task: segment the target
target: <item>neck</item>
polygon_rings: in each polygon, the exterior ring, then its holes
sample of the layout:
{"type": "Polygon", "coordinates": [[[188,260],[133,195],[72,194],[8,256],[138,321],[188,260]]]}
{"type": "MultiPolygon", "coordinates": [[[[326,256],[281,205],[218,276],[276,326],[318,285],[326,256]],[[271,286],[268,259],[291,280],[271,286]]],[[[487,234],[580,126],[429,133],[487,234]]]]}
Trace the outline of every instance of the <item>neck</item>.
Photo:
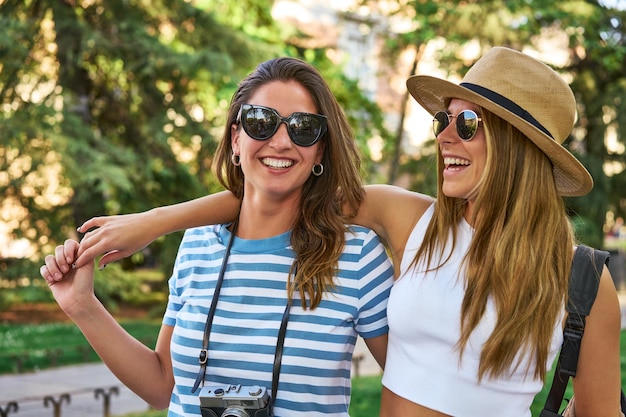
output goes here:
{"type": "Polygon", "coordinates": [[[472,200],[468,200],[467,203],[464,215],[464,218],[469,225],[473,227],[474,225],[474,217],[473,219],[474,213],[474,201],[472,200]]]}
{"type": "Polygon", "coordinates": [[[244,197],[241,207],[237,232],[237,236],[246,239],[260,239],[267,238],[279,235],[291,230],[299,212],[299,201],[284,201],[280,202],[274,201],[250,201],[254,199],[244,197]]]}

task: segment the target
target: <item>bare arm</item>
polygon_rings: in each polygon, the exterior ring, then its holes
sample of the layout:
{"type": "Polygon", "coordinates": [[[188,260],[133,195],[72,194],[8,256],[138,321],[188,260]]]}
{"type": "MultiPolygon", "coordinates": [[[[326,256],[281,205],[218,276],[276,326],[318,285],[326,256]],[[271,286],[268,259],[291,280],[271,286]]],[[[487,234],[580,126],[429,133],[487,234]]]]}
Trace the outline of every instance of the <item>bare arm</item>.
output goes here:
{"type": "Polygon", "coordinates": [[[573,380],[573,384],[575,396],[575,411],[577,417],[610,416],[619,416],[619,398],[621,382],[620,369],[620,338],[621,316],[619,303],[614,285],[609,270],[605,267],[603,271],[597,296],[589,316],[587,317],[584,335],[582,341],[578,366],[577,375],[573,380]]]}
{"type": "Polygon", "coordinates": [[[145,212],[122,215],[97,217],[90,219],[78,228],[79,232],[91,231],[87,232],[81,241],[75,266],[82,267],[100,254],[105,254],[98,263],[101,268],[107,264],[129,256],[147,246],[158,237],[177,231],[204,225],[226,223],[235,219],[239,209],[240,202],[229,190],[185,202],[172,205],[155,208],[145,212]]]}
{"type": "MultiPolygon", "coordinates": [[[[240,202],[232,193],[225,191],[178,204],[160,207],[140,213],[92,218],[80,227],[79,232],[95,228],[87,233],[82,240],[76,263],[76,267],[81,267],[89,260],[101,254],[105,254],[99,261],[100,266],[125,258],[147,246],[158,237],[172,232],[202,225],[225,223],[233,220],[238,213],[240,202]]],[[[392,253],[394,264],[398,269],[408,236],[416,222],[432,202],[432,198],[394,186],[386,185],[370,185],[365,187],[365,198],[352,222],[373,229],[392,253]]]]}
{"type": "Polygon", "coordinates": [[[370,352],[380,367],[384,370],[386,359],[387,346],[388,338],[388,334],[383,335],[371,338],[365,339],[364,340],[370,352]]]}
{"type": "Polygon", "coordinates": [[[58,304],[68,316],[80,329],[90,344],[110,370],[129,388],[155,408],[164,408],[168,406],[174,383],[169,346],[173,328],[169,326],[162,326],[154,351],[148,348],[125,331],[108,312],[96,297],[93,290],[94,267],[93,260],[80,268],[61,268],[58,261],[71,263],[78,249],[78,242],[67,240],[64,246],[56,247],[55,255],[46,256],[46,264],[41,267],[40,272],[43,278],[47,281],[58,304]]]}
{"type": "Polygon", "coordinates": [[[374,230],[391,253],[396,274],[398,276],[400,264],[407,240],[416,223],[433,201],[431,197],[404,189],[396,186],[386,185],[367,185],[365,189],[365,198],[359,209],[357,216],[353,219],[354,223],[359,224],[374,230]]]}

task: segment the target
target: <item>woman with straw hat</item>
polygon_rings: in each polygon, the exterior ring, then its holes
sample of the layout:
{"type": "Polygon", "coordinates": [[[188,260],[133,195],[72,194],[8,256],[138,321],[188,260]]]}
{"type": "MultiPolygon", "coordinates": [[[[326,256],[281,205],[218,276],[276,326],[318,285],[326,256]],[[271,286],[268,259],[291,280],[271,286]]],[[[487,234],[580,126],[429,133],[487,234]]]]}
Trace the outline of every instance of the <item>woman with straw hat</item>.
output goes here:
{"type": "MultiPolygon", "coordinates": [[[[495,47],[476,62],[459,85],[425,75],[412,76],[406,83],[413,98],[434,116],[434,128],[438,146],[439,189],[436,201],[419,219],[406,243],[400,274],[390,296],[388,312],[390,328],[383,397],[384,416],[530,416],[530,406],[561,346],[564,310],[575,241],[561,196],[579,196],[590,192],[593,182],[587,170],[561,145],[575,126],[576,101],[570,88],[555,71],[527,55],[507,48],[495,47]]],[[[620,396],[619,351],[620,310],[612,278],[605,266],[594,307],[587,321],[577,376],[574,380],[577,416],[618,416],[620,396]]]]}
{"type": "MultiPolygon", "coordinates": [[[[459,85],[425,75],[412,76],[406,84],[413,97],[433,115],[438,147],[438,193],[436,199],[385,185],[368,186],[354,222],[373,228],[389,247],[397,277],[388,302],[389,344],[384,376],[381,416],[401,417],[460,416],[530,416],[530,407],[561,345],[570,268],[576,244],[562,197],[588,194],[593,183],[588,171],[561,145],[575,126],[576,102],[570,88],[556,72],[528,55],[503,47],[495,47],[478,60],[459,85]]],[[[80,265],[105,252],[101,265],[132,254],[161,234],[198,224],[223,222],[235,217],[237,200],[225,193],[133,215],[93,218],[78,229],[100,228],[88,233],[81,244],[80,265]]],[[[618,416],[620,383],[619,360],[620,311],[615,289],[609,271],[604,267],[596,301],[588,318],[577,375],[574,379],[577,417],[618,416]]]]}

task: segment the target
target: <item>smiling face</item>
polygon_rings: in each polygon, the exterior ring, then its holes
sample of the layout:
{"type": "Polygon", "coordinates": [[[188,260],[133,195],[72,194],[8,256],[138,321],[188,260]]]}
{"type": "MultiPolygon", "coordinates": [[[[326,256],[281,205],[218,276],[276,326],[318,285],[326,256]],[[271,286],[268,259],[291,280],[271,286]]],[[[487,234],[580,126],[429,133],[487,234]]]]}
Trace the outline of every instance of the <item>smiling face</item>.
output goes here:
{"type": "MultiPolygon", "coordinates": [[[[480,122],[478,129],[470,141],[463,141],[457,133],[456,124],[457,119],[453,118],[451,123],[438,135],[437,140],[444,163],[444,168],[441,174],[443,179],[442,191],[447,197],[464,199],[468,199],[468,207],[473,206],[472,198],[485,169],[487,154],[487,148],[485,134],[482,122],[480,122]]],[[[464,110],[472,110],[480,116],[480,107],[470,102],[457,99],[453,99],[448,107],[447,112],[454,117],[464,110]]]]}
{"type": "MultiPolygon", "coordinates": [[[[289,200],[299,201],[303,185],[310,176],[313,165],[321,163],[323,147],[320,141],[309,147],[299,146],[293,143],[288,134],[286,125],[282,122],[277,131],[268,139],[263,141],[250,138],[242,128],[235,125],[231,126],[232,136],[232,149],[234,154],[240,156],[241,168],[245,177],[245,197],[269,199],[275,201],[289,200]]],[[[247,100],[247,104],[263,106],[274,109],[285,118],[295,112],[319,113],[308,91],[296,81],[273,81],[263,85],[247,100]]]]}

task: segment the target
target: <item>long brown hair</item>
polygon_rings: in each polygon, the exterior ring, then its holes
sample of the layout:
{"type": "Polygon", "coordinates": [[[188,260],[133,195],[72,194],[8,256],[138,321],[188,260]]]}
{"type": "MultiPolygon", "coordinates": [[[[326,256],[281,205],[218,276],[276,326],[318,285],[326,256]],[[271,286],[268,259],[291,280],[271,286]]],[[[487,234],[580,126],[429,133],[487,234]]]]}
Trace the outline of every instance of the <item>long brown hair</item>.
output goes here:
{"type": "Polygon", "coordinates": [[[360,173],[361,159],[352,130],[346,117],[324,79],[312,65],[295,58],[283,57],[270,60],[261,64],[241,82],[231,101],[224,133],[216,152],[214,169],[221,184],[241,199],[244,193],[244,176],[242,170],[232,164],[231,125],[236,124],[239,110],[260,87],[272,81],[296,81],[308,91],[319,113],[327,117],[327,132],[321,140],[324,149],[322,159],[324,170],[322,175],[318,177],[311,175],[303,186],[299,213],[292,227],[291,244],[297,258],[292,268],[288,285],[289,298],[296,289],[300,294],[303,307],[315,308],[320,302],[324,292],[332,288],[339,258],[344,248],[347,217],[356,213],[364,195],[360,173]],[[344,217],[341,208],[348,209],[344,217]],[[297,273],[293,279],[294,267],[297,273]]]}
{"type": "MultiPolygon", "coordinates": [[[[561,316],[566,298],[569,273],[573,254],[574,236],[562,199],[556,188],[550,160],[518,130],[504,120],[483,109],[482,116],[487,144],[487,162],[479,184],[474,191],[475,201],[474,218],[470,220],[475,231],[464,261],[466,289],[461,311],[461,333],[458,346],[461,357],[472,333],[476,329],[486,310],[488,300],[493,300],[496,311],[495,328],[482,348],[478,377],[505,375],[508,369],[518,367],[523,356],[531,358],[529,371],[543,380],[556,320],[561,316]]],[[[456,238],[457,227],[465,212],[467,200],[447,197],[442,193],[442,179],[443,159],[438,154],[438,193],[435,205],[435,213],[427,229],[424,240],[411,265],[437,269],[438,265],[431,265],[435,253],[443,254],[443,248],[450,233],[456,238]]]]}

